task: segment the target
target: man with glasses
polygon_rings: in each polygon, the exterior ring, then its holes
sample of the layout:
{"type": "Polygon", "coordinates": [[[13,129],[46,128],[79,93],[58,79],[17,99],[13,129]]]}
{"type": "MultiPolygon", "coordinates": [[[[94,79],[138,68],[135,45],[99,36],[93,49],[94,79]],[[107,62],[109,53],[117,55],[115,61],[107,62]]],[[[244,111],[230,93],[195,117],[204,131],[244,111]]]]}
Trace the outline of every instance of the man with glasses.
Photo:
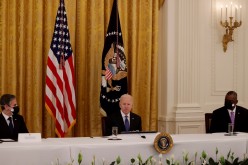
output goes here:
{"type": "Polygon", "coordinates": [[[17,104],[17,101],[15,96],[10,94],[5,94],[1,96],[0,101],[2,112],[0,115],[0,139],[12,139],[17,140],[18,136],[18,133],[28,133],[28,129],[27,129],[26,125],[22,116],[18,114],[19,110],[19,108],[17,104]]]}

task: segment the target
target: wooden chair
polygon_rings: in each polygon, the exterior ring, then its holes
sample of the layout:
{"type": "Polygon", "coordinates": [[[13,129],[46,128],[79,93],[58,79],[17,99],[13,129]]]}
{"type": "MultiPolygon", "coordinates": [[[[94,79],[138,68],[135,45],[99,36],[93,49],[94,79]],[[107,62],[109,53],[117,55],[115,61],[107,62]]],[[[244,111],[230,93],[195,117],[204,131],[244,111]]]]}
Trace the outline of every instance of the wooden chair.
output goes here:
{"type": "Polygon", "coordinates": [[[212,113],[205,113],[205,125],[206,133],[211,133],[210,130],[211,123],[212,117],[212,113]]]}
{"type": "Polygon", "coordinates": [[[107,116],[106,118],[105,116],[101,118],[102,130],[102,136],[107,136],[107,116]]]}

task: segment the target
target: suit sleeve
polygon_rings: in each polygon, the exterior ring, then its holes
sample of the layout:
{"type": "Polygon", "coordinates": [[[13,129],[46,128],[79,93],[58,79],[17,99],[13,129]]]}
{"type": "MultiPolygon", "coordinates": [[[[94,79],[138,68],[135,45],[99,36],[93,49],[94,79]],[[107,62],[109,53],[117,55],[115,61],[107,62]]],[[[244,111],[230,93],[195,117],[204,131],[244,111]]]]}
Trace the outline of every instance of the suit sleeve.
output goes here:
{"type": "Polygon", "coordinates": [[[212,117],[211,123],[210,126],[210,133],[213,133],[218,132],[217,126],[218,124],[218,118],[215,112],[213,112],[212,117]]]}
{"type": "Polygon", "coordinates": [[[142,124],[141,117],[138,115],[133,113],[133,117],[134,119],[132,126],[133,124],[131,132],[132,131],[138,131],[136,130],[141,131],[142,131],[142,124]]]}
{"type": "Polygon", "coordinates": [[[138,116],[139,118],[139,130],[142,131],[142,121],[140,116],[138,116]]]}
{"type": "Polygon", "coordinates": [[[20,128],[19,133],[29,133],[29,132],[26,125],[24,120],[22,116],[20,116],[20,128]]]}

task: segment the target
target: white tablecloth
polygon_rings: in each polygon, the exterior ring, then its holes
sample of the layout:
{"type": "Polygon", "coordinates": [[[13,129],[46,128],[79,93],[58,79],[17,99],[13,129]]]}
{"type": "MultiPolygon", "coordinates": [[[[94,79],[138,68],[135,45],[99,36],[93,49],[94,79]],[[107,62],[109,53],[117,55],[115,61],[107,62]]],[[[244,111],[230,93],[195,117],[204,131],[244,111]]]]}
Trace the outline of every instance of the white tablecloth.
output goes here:
{"type": "Polygon", "coordinates": [[[198,159],[197,164],[200,164],[200,160],[199,157],[201,156],[203,149],[208,155],[208,157],[216,158],[216,148],[218,149],[218,153],[217,157],[223,156],[226,158],[227,154],[230,150],[235,153],[234,157],[238,157],[243,158],[244,155],[247,151],[247,146],[248,134],[241,134],[241,133],[236,136],[226,136],[225,137],[223,133],[219,134],[189,134],[173,135],[174,145],[168,156],[172,154],[174,154],[176,159],[180,160],[182,162],[182,151],[189,152],[190,160],[194,160],[194,156],[197,151],[198,159]]]}
{"type": "Polygon", "coordinates": [[[0,164],[3,165],[51,165],[51,162],[55,162],[58,157],[64,165],[69,159],[70,151],[67,149],[70,147],[59,143],[59,141],[55,143],[54,142],[50,142],[46,140],[42,140],[42,142],[38,143],[28,143],[8,142],[0,143],[0,164]]]}
{"type": "MultiPolygon", "coordinates": [[[[38,143],[28,143],[8,142],[0,144],[0,165],[47,165],[56,164],[57,160],[62,165],[68,164],[73,158],[75,165],[77,164],[77,156],[80,151],[83,156],[83,165],[90,165],[94,156],[95,158],[96,165],[101,164],[104,159],[106,165],[113,161],[119,156],[121,157],[121,164],[125,165],[130,164],[130,159],[135,158],[140,154],[144,161],[150,156],[154,156],[158,160],[159,153],[154,149],[153,144],[156,134],[141,134],[147,137],[142,139],[140,134],[131,134],[127,135],[118,135],[123,140],[109,140],[105,137],[99,137],[65,138],[61,139],[57,138],[42,139],[42,142],[38,143]]],[[[247,151],[247,146],[248,134],[239,134],[236,136],[225,136],[222,134],[188,134],[172,135],[174,145],[171,151],[167,154],[163,154],[163,162],[172,155],[174,155],[176,159],[182,161],[182,152],[189,152],[189,160],[194,160],[194,156],[197,151],[198,161],[199,162],[199,158],[203,150],[211,157],[215,158],[215,149],[218,148],[219,152],[218,157],[222,155],[226,157],[226,156],[230,149],[235,153],[235,157],[239,157],[243,158],[243,156],[247,151]]]]}

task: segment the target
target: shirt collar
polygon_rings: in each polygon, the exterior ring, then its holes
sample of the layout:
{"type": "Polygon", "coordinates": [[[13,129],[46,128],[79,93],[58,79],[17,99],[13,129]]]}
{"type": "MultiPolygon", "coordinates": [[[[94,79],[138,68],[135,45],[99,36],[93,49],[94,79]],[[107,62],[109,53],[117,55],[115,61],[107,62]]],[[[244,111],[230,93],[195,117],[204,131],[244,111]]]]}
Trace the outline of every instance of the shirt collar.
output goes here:
{"type": "Polygon", "coordinates": [[[121,111],[121,114],[124,119],[126,115],[127,117],[128,115],[128,119],[130,116],[130,111],[127,115],[125,114],[121,111]]]}
{"type": "Polygon", "coordinates": [[[13,116],[9,116],[2,112],[3,115],[6,121],[7,121],[9,117],[11,117],[13,116]]]}
{"type": "Polygon", "coordinates": [[[236,111],[236,105],[233,110],[228,109],[229,114],[232,112],[234,112],[235,115],[236,111]]]}

